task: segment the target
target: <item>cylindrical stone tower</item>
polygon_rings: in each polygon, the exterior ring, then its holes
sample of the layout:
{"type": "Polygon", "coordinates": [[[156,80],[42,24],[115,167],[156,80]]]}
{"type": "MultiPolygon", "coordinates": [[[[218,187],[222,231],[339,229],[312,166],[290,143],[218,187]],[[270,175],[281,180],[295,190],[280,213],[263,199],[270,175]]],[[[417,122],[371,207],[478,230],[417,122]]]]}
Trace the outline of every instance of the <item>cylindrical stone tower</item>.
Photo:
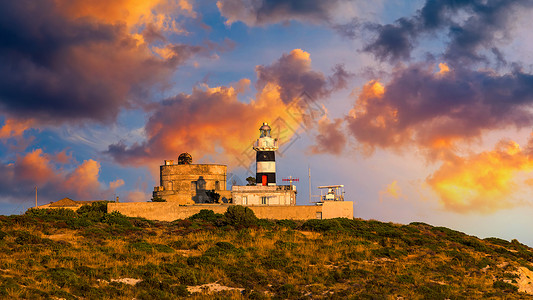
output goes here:
{"type": "Polygon", "coordinates": [[[271,128],[267,123],[263,123],[259,130],[260,130],[260,137],[255,143],[253,148],[256,152],[256,185],[261,185],[265,186],[270,185],[276,185],[275,164],[275,152],[278,148],[278,140],[271,137],[271,128]]]}

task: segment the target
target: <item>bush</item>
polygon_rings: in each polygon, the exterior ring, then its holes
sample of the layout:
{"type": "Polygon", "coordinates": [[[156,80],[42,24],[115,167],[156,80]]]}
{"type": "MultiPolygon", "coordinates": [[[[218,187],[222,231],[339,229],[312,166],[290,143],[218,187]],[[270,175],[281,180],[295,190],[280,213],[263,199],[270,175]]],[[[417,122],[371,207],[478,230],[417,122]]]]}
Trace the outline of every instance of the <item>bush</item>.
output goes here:
{"type": "Polygon", "coordinates": [[[233,206],[229,206],[227,210],[224,215],[224,219],[227,224],[233,226],[237,228],[242,228],[246,227],[257,226],[258,219],[255,214],[250,208],[238,205],[233,206]]]}
{"type": "Polygon", "coordinates": [[[202,209],[197,213],[188,218],[191,220],[202,220],[213,223],[220,219],[224,217],[224,215],[214,213],[214,211],[206,209],[202,209]]]}
{"type": "Polygon", "coordinates": [[[33,217],[36,218],[40,218],[47,221],[62,220],[69,219],[77,217],[76,212],[70,209],[61,208],[49,209],[41,209],[31,208],[26,211],[25,216],[33,217]]]}
{"type": "Polygon", "coordinates": [[[132,225],[128,217],[123,215],[119,212],[118,211],[114,211],[111,213],[105,214],[102,220],[103,223],[106,223],[111,225],[116,224],[114,225],[119,225],[127,227],[132,227],[132,225]]]}
{"type": "Polygon", "coordinates": [[[493,287],[496,289],[500,289],[502,290],[515,292],[518,291],[518,287],[506,282],[498,280],[493,283],[493,287]]]}
{"type": "Polygon", "coordinates": [[[151,202],[167,202],[166,200],[160,197],[153,197],[151,200],[151,202]]]}
{"type": "Polygon", "coordinates": [[[94,221],[100,221],[104,216],[107,212],[107,203],[111,202],[109,201],[98,201],[90,204],[87,204],[80,207],[76,212],[80,217],[82,217],[90,219],[94,221]]]}
{"type": "Polygon", "coordinates": [[[334,219],[318,220],[320,219],[313,219],[306,221],[301,227],[302,230],[306,230],[322,232],[331,231],[339,231],[343,229],[342,225],[341,224],[338,220],[334,219]]]}

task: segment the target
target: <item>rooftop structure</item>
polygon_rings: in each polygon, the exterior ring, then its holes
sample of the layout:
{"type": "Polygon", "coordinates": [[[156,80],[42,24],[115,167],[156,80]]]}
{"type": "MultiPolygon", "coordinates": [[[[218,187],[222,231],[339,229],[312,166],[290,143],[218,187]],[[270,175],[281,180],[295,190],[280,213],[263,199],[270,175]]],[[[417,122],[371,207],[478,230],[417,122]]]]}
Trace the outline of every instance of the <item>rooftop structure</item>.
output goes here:
{"type": "Polygon", "coordinates": [[[163,165],[160,166],[160,186],[154,186],[153,197],[161,198],[168,202],[177,202],[182,205],[189,205],[199,203],[212,203],[218,200],[214,196],[215,193],[221,196],[218,201],[227,202],[231,197],[231,192],[226,190],[226,180],[227,166],[216,164],[192,164],[192,156],[187,153],[182,153],[178,158],[178,164],[176,165],[173,160],[165,160],[163,165]]]}
{"type": "Polygon", "coordinates": [[[264,123],[259,129],[260,135],[252,147],[256,152],[256,186],[232,186],[232,193],[233,203],[239,205],[263,205],[267,206],[278,205],[292,206],[296,205],[296,188],[292,183],[289,185],[276,185],[276,178],[275,152],[278,148],[278,140],[271,137],[271,128],[268,123],[264,123]]]}

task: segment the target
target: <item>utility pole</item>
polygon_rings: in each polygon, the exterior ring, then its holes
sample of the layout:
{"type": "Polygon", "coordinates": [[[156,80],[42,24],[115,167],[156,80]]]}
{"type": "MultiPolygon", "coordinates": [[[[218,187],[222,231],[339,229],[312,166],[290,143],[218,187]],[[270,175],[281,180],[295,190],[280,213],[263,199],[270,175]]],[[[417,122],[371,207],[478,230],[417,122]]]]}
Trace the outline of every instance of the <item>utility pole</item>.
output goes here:
{"type": "Polygon", "coordinates": [[[38,205],[37,202],[38,204],[37,197],[37,186],[35,186],[35,207],[39,206],[38,205]]]}
{"type": "Polygon", "coordinates": [[[313,203],[311,201],[311,175],[310,166],[308,166],[308,170],[309,186],[309,203],[313,203]]]}

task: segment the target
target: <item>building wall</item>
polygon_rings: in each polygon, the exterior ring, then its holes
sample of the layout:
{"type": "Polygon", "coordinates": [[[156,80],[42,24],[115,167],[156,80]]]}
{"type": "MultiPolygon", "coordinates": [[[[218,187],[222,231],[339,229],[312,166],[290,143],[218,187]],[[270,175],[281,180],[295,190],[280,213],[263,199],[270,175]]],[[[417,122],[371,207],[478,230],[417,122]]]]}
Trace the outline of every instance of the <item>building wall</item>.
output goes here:
{"type": "Polygon", "coordinates": [[[353,209],[353,201],[324,201],[322,204],[323,209],[322,210],[322,219],[341,218],[353,218],[354,214],[353,209]]]}
{"type": "Polygon", "coordinates": [[[162,198],[169,202],[177,202],[183,205],[206,202],[208,198],[204,191],[208,190],[214,190],[222,196],[228,199],[232,196],[226,189],[226,178],[227,166],[223,165],[209,164],[191,164],[175,165],[166,161],[164,165],[160,166],[160,186],[154,188],[153,196],[162,198]]]}
{"type": "MultiPolygon", "coordinates": [[[[140,202],[136,203],[108,203],[108,212],[117,211],[127,216],[134,217],[142,217],[147,219],[165,221],[173,221],[177,219],[185,219],[199,212],[203,209],[208,209],[221,214],[225,212],[229,205],[213,204],[203,204],[187,206],[181,206],[176,202],[140,202]]],[[[255,215],[259,218],[270,219],[287,219],[302,220],[322,218],[342,217],[353,218],[353,202],[337,202],[325,205],[293,206],[246,206],[254,211],[255,215]],[[349,213],[348,205],[352,205],[352,214],[349,213]],[[340,210],[344,215],[335,211],[340,210]]]]}
{"type": "Polygon", "coordinates": [[[296,194],[297,192],[295,186],[288,185],[272,186],[232,186],[232,193],[233,203],[237,205],[285,205],[287,206],[296,204],[296,194]]]}

